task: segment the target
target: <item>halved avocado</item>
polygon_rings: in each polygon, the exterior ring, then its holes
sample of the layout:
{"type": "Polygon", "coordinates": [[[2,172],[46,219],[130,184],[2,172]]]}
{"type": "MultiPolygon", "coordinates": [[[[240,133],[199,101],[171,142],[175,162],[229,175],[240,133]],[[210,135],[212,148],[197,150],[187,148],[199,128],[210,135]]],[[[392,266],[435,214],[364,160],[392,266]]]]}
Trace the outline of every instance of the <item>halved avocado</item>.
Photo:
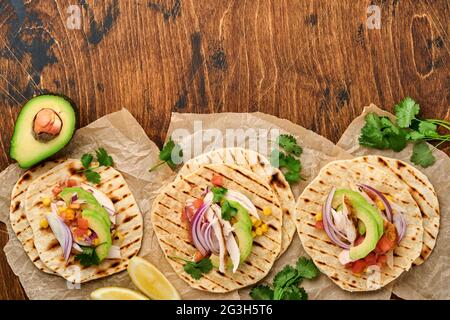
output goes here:
{"type": "Polygon", "coordinates": [[[76,125],[76,114],[72,102],[66,98],[61,96],[49,94],[45,94],[30,99],[22,108],[17,118],[13,135],[11,140],[10,153],[11,158],[16,160],[21,168],[28,168],[46,159],[62,149],[71,139],[74,133],[76,125]]]}
{"type": "Polygon", "coordinates": [[[244,262],[250,254],[252,249],[253,242],[252,231],[252,223],[247,210],[238,203],[234,201],[229,201],[230,205],[237,210],[235,217],[237,221],[233,226],[234,228],[234,232],[236,235],[240,253],[240,263],[244,262]]]}
{"type": "Polygon", "coordinates": [[[89,228],[95,232],[98,236],[99,244],[95,250],[98,257],[101,262],[108,254],[110,248],[112,244],[112,240],[109,226],[105,223],[101,215],[97,212],[93,210],[84,209],[82,213],[82,217],[88,221],[89,228]]]}

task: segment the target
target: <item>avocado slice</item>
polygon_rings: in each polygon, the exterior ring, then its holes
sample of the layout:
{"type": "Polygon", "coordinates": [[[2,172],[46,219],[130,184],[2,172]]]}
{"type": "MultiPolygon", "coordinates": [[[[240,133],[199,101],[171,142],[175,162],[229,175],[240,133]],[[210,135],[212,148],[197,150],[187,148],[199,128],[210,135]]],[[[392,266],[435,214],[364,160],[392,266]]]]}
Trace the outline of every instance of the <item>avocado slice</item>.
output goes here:
{"type": "Polygon", "coordinates": [[[228,200],[230,204],[233,208],[237,210],[235,217],[237,221],[233,226],[234,228],[234,232],[236,235],[240,253],[240,262],[242,263],[247,259],[251,252],[253,243],[252,230],[252,223],[248,211],[237,202],[228,200]]]}
{"type": "Polygon", "coordinates": [[[358,222],[357,226],[358,232],[360,235],[364,235],[366,231],[364,223],[360,220],[358,220],[358,222]]]}
{"type": "Polygon", "coordinates": [[[338,189],[335,193],[333,198],[332,205],[333,208],[337,207],[341,202],[344,195],[355,205],[366,208],[376,221],[379,237],[380,238],[382,237],[384,230],[384,221],[381,215],[378,210],[368,203],[366,199],[361,195],[357,192],[352,190],[346,189],[338,189]]]}
{"type": "Polygon", "coordinates": [[[59,196],[64,200],[66,204],[69,204],[74,193],[77,193],[78,198],[86,202],[86,209],[83,210],[83,212],[87,209],[95,211],[104,221],[105,224],[110,228],[111,223],[108,212],[105,210],[91,193],[79,187],[69,187],[64,189],[60,192],[59,196]]]}
{"type": "Polygon", "coordinates": [[[16,121],[13,135],[11,140],[10,153],[10,157],[16,160],[21,168],[28,168],[51,156],[63,148],[71,139],[74,133],[76,125],[76,114],[72,102],[68,99],[61,96],[50,94],[45,94],[30,99],[22,108],[16,121]]]}
{"type": "Polygon", "coordinates": [[[110,231],[110,227],[105,223],[103,218],[101,214],[97,211],[88,209],[84,209],[82,213],[82,217],[88,221],[89,228],[95,232],[98,236],[99,244],[95,249],[97,256],[101,262],[108,254],[110,248],[112,244],[112,240],[110,231]]]}
{"type": "MultiPolygon", "coordinates": [[[[252,223],[248,211],[237,202],[229,200],[226,200],[229,202],[230,206],[237,210],[235,217],[237,221],[233,226],[234,228],[234,232],[237,238],[237,243],[239,248],[240,254],[240,263],[244,262],[247,259],[251,252],[253,243],[252,230],[252,223]]],[[[219,256],[212,254],[210,257],[212,264],[215,268],[219,268],[219,256]]],[[[228,260],[227,264],[227,268],[233,268],[233,264],[228,260]]]]}
{"type": "Polygon", "coordinates": [[[350,248],[349,256],[352,260],[356,260],[364,258],[372,251],[374,250],[376,246],[379,239],[378,228],[377,223],[375,219],[366,206],[361,206],[355,201],[351,201],[354,211],[358,219],[361,220],[365,227],[365,237],[362,243],[354,247],[350,248]]]}

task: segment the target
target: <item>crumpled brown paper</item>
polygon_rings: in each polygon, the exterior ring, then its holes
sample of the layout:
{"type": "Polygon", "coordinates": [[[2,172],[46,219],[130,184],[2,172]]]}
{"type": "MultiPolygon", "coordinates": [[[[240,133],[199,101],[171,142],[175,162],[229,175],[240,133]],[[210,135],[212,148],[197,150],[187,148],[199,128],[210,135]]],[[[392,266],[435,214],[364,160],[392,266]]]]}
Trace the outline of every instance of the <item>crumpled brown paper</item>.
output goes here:
{"type": "MultiPolygon", "coordinates": [[[[204,149],[211,144],[212,139],[207,138],[209,129],[219,129],[222,133],[225,141],[227,134],[225,129],[251,129],[255,129],[259,139],[263,140],[271,134],[266,134],[265,130],[279,130],[279,133],[289,133],[295,136],[299,144],[304,149],[300,159],[303,166],[301,174],[307,179],[293,186],[293,192],[296,198],[318,173],[321,168],[330,161],[353,158],[341,148],[335,146],[332,142],[310,130],[306,129],[287,120],[261,113],[236,113],[202,114],[189,114],[173,113],[167,137],[171,136],[182,145],[183,151],[189,143],[192,148],[193,141],[201,143],[201,149],[204,149]],[[180,128],[187,130],[183,138],[178,140],[173,134],[179,132],[180,128]],[[200,131],[203,136],[203,140],[201,139],[200,131]],[[257,129],[262,129],[261,133],[257,129]]],[[[308,293],[310,299],[390,299],[392,286],[389,285],[382,289],[374,292],[360,293],[352,293],[342,290],[322,273],[317,279],[310,281],[305,280],[302,285],[308,293]]],[[[274,276],[279,271],[287,264],[295,265],[298,257],[307,255],[302,247],[299,237],[295,234],[294,239],[287,251],[277,260],[269,274],[262,282],[271,283],[274,276]]],[[[231,145],[237,147],[250,147],[250,139],[246,138],[231,145]]],[[[250,299],[249,295],[250,287],[239,290],[240,299],[250,299]]],[[[271,149],[268,149],[266,155],[258,147],[257,151],[268,157],[271,149]]],[[[217,147],[225,147],[224,144],[217,147]]]]}
{"type": "MultiPolygon", "coordinates": [[[[147,170],[158,161],[159,149],[147,136],[142,128],[127,110],[123,110],[113,113],[99,119],[88,126],[78,130],[69,146],[61,155],[78,159],[84,152],[91,152],[99,147],[104,147],[113,157],[116,167],[124,176],[135,197],[144,216],[144,238],[139,255],[145,257],[161,270],[177,288],[183,298],[188,299],[231,299],[239,297],[235,293],[218,297],[210,294],[200,294],[194,291],[177,276],[173,272],[169,264],[164,258],[152,229],[149,214],[152,202],[157,190],[173,178],[174,174],[166,165],[151,173],[147,170]]],[[[0,221],[6,223],[9,235],[9,241],[4,249],[8,262],[14,272],[18,277],[29,299],[88,299],[90,292],[98,288],[108,286],[121,286],[135,289],[129,278],[126,271],[109,277],[82,284],[78,288],[70,285],[63,279],[57,276],[45,274],[37,269],[27,256],[11,228],[9,217],[10,196],[11,190],[23,171],[14,163],[0,174],[0,221]]]]}
{"type": "Polygon", "coordinates": [[[449,195],[450,189],[450,158],[443,152],[430,145],[436,158],[436,163],[427,168],[422,168],[411,163],[410,158],[412,151],[412,144],[408,145],[405,149],[400,152],[396,152],[389,150],[382,150],[372,149],[360,146],[358,142],[360,131],[364,124],[364,118],[367,113],[372,112],[393,118],[393,115],[376,107],[372,104],[364,109],[363,113],[352,122],[342,136],[337,145],[351,153],[355,156],[359,156],[373,154],[395,158],[402,160],[414,166],[428,176],[434,187],[439,199],[441,220],[439,233],[436,245],[431,255],[422,265],[415,267],[403,274],[394,282],[393,291],[394,294],[404,299],[450,299],[450,199],[449,195]]]}

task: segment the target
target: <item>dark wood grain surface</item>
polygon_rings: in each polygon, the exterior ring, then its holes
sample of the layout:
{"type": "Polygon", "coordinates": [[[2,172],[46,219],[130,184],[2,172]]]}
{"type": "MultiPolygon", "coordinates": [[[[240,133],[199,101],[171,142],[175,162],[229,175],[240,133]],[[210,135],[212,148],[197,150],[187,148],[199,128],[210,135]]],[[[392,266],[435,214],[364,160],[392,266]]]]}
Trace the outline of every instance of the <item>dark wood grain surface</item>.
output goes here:
{"type": "MultiPolygon", "coordinates": [[[[90,0],[32,1],[0,0],[0,170],[12,162],[8,157],[9,142],[16,117],[22,104],[35,94],[47,91],[62,93],[74,100],[78,108],[81,127],[106,114],[126,107],[136,117],[150,137],[161,146],[172,111],[206,113],[228,111],[238,112],[261,111],[285,118],[315,131],[336,142],[353,118],[360,114],[364,106],[372,102],[388,110],[406,95],[410,95],[421,104],[422,113],[425,117],[449,119],[450,92],[449,35],[450,1],[384,0],[374,1],[250,0],[188,0],[119,0],[97,1],[90,0]],[[69,4],[79,5],[82,16],[81,30],[70,30],[67,24],[69,4]],[[367,7],[372,4],[381,7],[381,29],[367,29],[367,7]]],[[[0,254],[0,299],[21,299],[26,297],[18,281],[9,268],[2,250],[0,254]]],[[[3,225],[0,234],[0,248],[8,241],[3,225]]]]}

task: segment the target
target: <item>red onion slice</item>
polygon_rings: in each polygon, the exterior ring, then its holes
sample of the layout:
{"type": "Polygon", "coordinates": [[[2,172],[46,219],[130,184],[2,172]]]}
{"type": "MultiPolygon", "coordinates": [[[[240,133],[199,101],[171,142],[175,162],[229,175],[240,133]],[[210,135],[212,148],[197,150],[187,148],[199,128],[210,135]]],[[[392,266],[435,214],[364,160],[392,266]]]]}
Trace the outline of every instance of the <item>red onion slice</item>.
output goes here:
{"type": "Polygon", "coordinates": [[[332,228],[331,213],[331,206],[332,202],[336,189],[337,188],[333,187],[328,195],[324,206],[323,207],[322,213],[323,217],[323,222],[325,231],[332,242],[344,249],[350,249],[350,245],[344,242],[337,236],[335,232],[332,228]]]}
{"type": "Polygon", "coordinates": [[[364,184],[357,185],[362,188],[364,191],[369,192],[376,195],[383,203],[384,207],[385,207],[386,217],[389,222],[392,222],[392,218],[393,216],[392,212],[392,208],[389,202],[386,198],[381,192],[374,188],[368,185],[364,184]]]}
{"type": "Polygon", "coordinates": [[[192,230],[192,238],[194,245],[200,253],[204,256],[206,256],[209,252],[210,251],[208,247],[204,238],[204,234],[201,229],[204,216],[206,212],[209,208],[210,207],[210,203],[203,203],[202,205],[197,211],[193,218],[191,230],[192,230]]]}
{"type": "Polygon", "coordinates": [[[52,203],[51,206],[51,210],[52,212],[47,215],[46,218],[51,229],[63,250],[64,259],[65,259],[66,263],[69,259],[73,243],[73,239],[72,232],[57,213],[57,208],[56,204],[52,203]]]}

